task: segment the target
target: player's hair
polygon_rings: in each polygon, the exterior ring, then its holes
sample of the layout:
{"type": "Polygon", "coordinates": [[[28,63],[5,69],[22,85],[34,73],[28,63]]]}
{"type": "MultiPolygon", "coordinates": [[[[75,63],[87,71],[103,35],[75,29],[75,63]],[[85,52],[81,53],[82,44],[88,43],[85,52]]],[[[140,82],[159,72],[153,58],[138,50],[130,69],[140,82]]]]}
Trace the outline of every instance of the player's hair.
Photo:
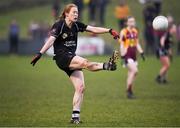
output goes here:
{"type": "Polygon", "coordinates": [[[129,15],[131,16],[127,16],[125,20],[126,25],[127,27],[127,23],[129,19],[134,18],[136,17],[129,15]]]}
{"type": "Polygon", "coordinates": [[[126,21],[127,21],[132,18],[136,19],[135,18],[134,16],[127,16],[126,21]]]}
{"type": "Polygon", "coordinates": [[[76,7],[76,8],[78,7],[74,4],[67,4],[59,17],[60,21],[61,20],[65,19],[66,16],[65,13],[69,13],[72,7],[76,7]]]}

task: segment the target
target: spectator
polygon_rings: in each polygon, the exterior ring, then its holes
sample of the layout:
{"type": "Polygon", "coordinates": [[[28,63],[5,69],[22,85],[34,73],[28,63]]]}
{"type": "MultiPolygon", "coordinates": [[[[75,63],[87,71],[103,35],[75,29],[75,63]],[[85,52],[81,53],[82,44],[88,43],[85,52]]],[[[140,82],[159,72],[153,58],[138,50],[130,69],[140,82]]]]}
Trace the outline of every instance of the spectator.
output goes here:
{"type": "Polygon", "coordinates": [[[59,3],[60,5],[60,0],[54,0],[52,8],[52,15],[56,21],[58,19],[60,8],[59,3]]]}
{"type": "Polygon", "coordinates": [[[78,19],[81,20],[82,20],[82,13],[84,6],[83,0],[73,0],[73,2],[76,6],[77,4],[78,9],[78,13],[79,15],[78,19]]]}
{"type": "Polygon", "coordinates": [[[97,0],[90,0],[89,3],[89,21],[92,22],[96,22],[96,10],[97,0]]]}
{"type": "Polygon", "coordinates": [[[40,25],[36,22],[35,21],[31,21],[30,25],[29,26],[29,33],[32,38],[35,39],[39,38],[40,34],[39,33],[40,29],[40,25]]]}
{"type": "Polygon", "coordinates": [[[40,25],[40,39],[46,40],[44,39],[48,37],[49,30],[50,32],[50,25],[47,23],[43,21],[40,25]]]}
{"type": "Polygon", "coordinates": [[[146,54],[155,53],[156,49],[156,44],[154,35],[154,31],[152,26],[152,22],[155,17],[156,17],[156,13],[154,5],[150,2],[147,2],[145,6],[143,11],[144,21],[144,35],[146,44],[145,48],[146,54]]]}
{"type": "Polygon", "coordinates": [[[10,53],[17,53],[18,52],[18,48],[19,36],[20,30],[19,25],[18,25],[16,20],[14,19],[13,19],[9,27],[9,35],[10,49],[10,53]]]}
{"type": "Polygon", "coordinates": [[[119,3],[120,4],[116,7],[115,8],[115,16],[118,20],[119,29],[121,29],[125,27],[126,25],[125,26],[126,19],[130,14],[130,10],[128,6],[125,1],[126,0],[120,0],[119,3]]]}
{"type": "Polygon", "coordinates": [[[156,15],[159,15],[161,13],[162,1],[163,0],[153,0],[153,2],[155,9],[156,15]]]}
{"type": "Polygon", "coordinates": [[[99,18],[99,22],[101,26],[104,26],[105,25],[105,21],[106,9],[107,5],[109,1],[110,0],[98,0],[98,7],[97,5],[98,9],[99,14],[98,12],[99,16],[98,15],[99,18]]]}

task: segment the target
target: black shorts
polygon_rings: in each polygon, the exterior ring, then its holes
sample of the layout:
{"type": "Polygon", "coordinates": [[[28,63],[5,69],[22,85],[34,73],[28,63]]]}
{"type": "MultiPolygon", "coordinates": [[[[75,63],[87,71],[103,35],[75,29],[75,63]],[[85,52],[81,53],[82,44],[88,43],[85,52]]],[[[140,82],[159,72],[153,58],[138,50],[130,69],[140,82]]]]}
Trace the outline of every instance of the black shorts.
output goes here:
{"type": "Polygon", "coordinates": [[[156,52],[157,59],[158,58],[159,58],[163,56],[168,56],[169,54],[168,49],[166,49],[158,48],[156,52]]]}
{"type": "Polygon", "coordinates": [[[57,66],[62,70],[67,73],[68,76],[70,77],[73,72],[77,70],[71,70],[69,67],[70,64],[74,56],[75,56],[77,55],[70,52],[64,52],[66,51],[62,52],[61,53],[54,56],[53,58],[56,62],[57,66]]]}

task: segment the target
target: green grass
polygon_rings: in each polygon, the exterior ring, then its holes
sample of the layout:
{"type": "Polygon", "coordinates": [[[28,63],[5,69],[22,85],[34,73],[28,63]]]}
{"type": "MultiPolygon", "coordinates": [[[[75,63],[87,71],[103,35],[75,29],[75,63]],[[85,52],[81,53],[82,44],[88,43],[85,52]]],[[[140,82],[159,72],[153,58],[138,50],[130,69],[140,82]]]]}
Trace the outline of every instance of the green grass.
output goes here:
{"type": "MultiPolygon", "coordinates": [[[[94,72],[84,71],[86,88],[84,100],[81,113],[81,118],[84,123],[78,126],[161,126],[180,126],[180,82],[179,78],[180,74],[179,70],[180,66],[180,58],[175,57],[169,72],[169,79],[170,83],[168,85],[162,86],[155,83],[154,79],[157,74],[160,67],[159,61],[152,57],[148,57],[145,63],[139,60],[139,73],[135,82],[135,87],[134,89],[137,99],[133,100],[127,100],[125,93],[126,70],[119,65],[118,66],[118,70],[114,72],[105,72],[105,71],[93,73],[94,72]]],[[[18,56],[0,56],[0,122],[0,126],[75,126],[68,123],[71,115],[73,90],[74,90],[72,85],[63,71],[59,70],[51,58],[45,57],[33,68],[29,63],[32,57],[18,56]]],[[[103,56],[101,57],[87,57],[93,61],[101,61],[103,62],[108,60],[108,56],[103,56]]]]}

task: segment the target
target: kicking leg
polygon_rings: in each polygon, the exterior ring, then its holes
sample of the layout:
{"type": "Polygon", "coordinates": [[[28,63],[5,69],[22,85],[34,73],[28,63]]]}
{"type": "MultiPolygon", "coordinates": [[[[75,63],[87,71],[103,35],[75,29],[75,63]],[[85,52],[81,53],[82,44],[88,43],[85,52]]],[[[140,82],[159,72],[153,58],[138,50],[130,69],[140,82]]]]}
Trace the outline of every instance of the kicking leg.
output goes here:
{"type": "Polygon", "coordinates": [[[69,67],[71,67],[69,68],[73,70],[78,69],[86,69],[90,71],[94,71],[105,70],[112,70],[110,71],[116,70],[116,62],[115,62],[117,58],[117,52],[115,51],[109,61],[110,62],[105,63],[91,62],[86,59],[79,56],[75,56],[72,60],[69,67]]]}
{"type": "Polygon", "coordinates": [[[72,60],[69,67],[72,69],[86,69],[92,71],[96,71],[103,70],[103,63],[94,62],[90,62],[86,59],[79,56],[75,56],[72,60]]]}

